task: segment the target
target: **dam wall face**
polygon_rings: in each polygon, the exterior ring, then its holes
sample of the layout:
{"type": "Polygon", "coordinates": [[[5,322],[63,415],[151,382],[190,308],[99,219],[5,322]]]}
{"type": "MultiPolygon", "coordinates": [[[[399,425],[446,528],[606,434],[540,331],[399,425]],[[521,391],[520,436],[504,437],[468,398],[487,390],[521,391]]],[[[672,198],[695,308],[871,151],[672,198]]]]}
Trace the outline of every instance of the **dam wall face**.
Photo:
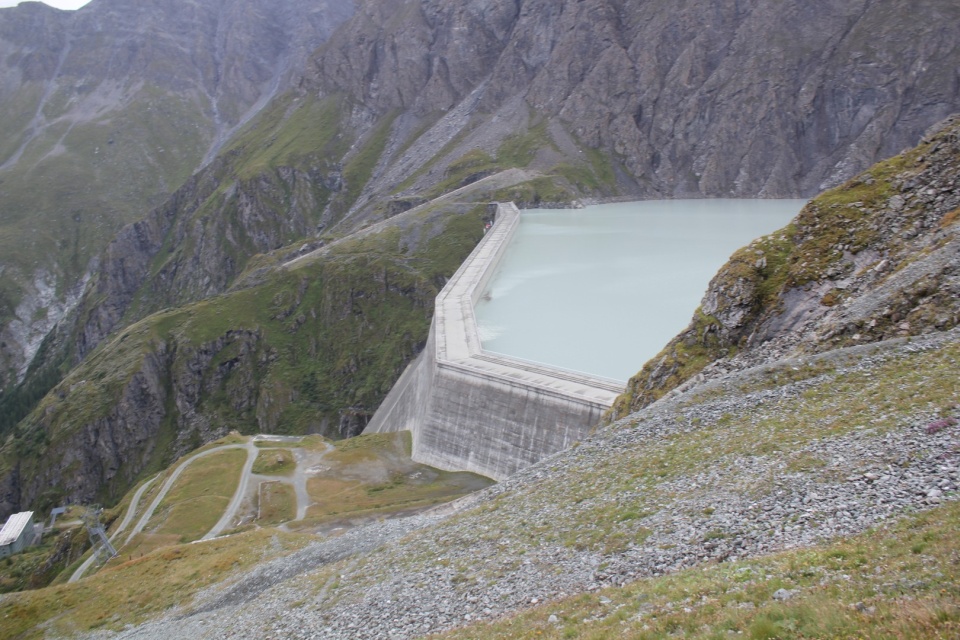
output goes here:
{"type": "Polygon", "coordinates": [[[519,212],[513,203],[500,203],[494,225],[437,297],[434,318],[424,352],[409,366],[380,406],[364,433],[410,430],[412,434],[414,460],[447,470],[470,471],[499,480],[582,439],[624,388],[620,383],[482,351],[473,308],[496,269],[519,222],[519,212]]]}

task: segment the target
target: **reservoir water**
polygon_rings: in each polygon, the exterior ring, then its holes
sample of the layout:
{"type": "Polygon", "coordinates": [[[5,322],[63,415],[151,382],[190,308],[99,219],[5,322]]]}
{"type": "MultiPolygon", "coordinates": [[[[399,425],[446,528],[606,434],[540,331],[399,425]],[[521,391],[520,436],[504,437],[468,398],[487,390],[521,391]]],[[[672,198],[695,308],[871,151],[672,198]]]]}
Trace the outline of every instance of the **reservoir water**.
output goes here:
{"type": "Polygon", "coordinates": [[[596,205],[577,210],[523,210],[519,226],[475,313],[484,350],[625,382],[689,323],[712,277],[735,250],[784,226],[800,211],[806,200],[673,200],[596,205]]]}

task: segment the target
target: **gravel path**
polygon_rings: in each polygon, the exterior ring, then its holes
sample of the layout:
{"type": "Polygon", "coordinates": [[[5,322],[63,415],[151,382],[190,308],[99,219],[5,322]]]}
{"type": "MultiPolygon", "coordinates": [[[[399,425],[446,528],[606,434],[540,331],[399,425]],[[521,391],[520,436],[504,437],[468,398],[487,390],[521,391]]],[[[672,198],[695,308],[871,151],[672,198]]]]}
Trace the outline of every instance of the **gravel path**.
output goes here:
{"type": "Polygon", "coordinates": [[[129,544],[133,537],[142,531],[160,504],[181,474],[189,465],[198,460],[218,452],[229,449],[247,449],[249,445],[225,445],[216,447],[192,456],[178,465],[162,486],[160,490],[124,541],[123,545],[129,544]]]}
{"type": "Polygon", "coordinates": [[[207,540],[217,537],[225,530],[232,527],[238,510],[247,494],[252,468],[259,452],[252,439],[245,444],[220,447],[214,450],[222,450],[228,448],[245,448],[247,456],[237,488],[231,500],[220,519],[214,526],[201,540],[207,540]]]}
{"type": "Polygon", "coordinates": [[[301,449],[294,450],[296,466],[291,480],[295,490],[297,501],[296,521],[303,520],[306,516],[308,508],[313,502],[307,490],[308,468],[320,464],[325,456],[334,450],[333,446],[324,442],[325,450],[319,453],[307,452],[301,449]]]}
{"type": "MultiPolygon", "coordinates": [[[[133,519],[136,513],[143,494],[153,483],[159,477],[159,473],[143,483],[133,496],[122,521],[113,533],[110,535],[109,540],[112,542],[123,532],[133,519]]],[[[89,558],[73,573],[67,582],[75,582],[80,580],[96,559],[96,555],[91,554],[89,558]]]]}

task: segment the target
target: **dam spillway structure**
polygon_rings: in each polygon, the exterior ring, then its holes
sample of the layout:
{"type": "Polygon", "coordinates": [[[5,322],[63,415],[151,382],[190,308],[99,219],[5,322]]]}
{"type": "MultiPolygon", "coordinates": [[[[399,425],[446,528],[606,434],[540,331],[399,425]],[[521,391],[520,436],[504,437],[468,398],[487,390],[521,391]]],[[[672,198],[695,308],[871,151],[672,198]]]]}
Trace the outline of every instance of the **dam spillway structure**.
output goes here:
{"type": "Polygon", "coordinates": [[[520,221],[520,213],[514,203],[497,203],[495,223],[436,298],[434,316],[424,351],[409,365],[380,406],[363,433],[389,432],[407,430],[412,434],[413,460],[447,470],[469,471],[500,480],[584,438],[625,387],[620,382],[483,351],[473,308],[494,274],[520,221]]]}

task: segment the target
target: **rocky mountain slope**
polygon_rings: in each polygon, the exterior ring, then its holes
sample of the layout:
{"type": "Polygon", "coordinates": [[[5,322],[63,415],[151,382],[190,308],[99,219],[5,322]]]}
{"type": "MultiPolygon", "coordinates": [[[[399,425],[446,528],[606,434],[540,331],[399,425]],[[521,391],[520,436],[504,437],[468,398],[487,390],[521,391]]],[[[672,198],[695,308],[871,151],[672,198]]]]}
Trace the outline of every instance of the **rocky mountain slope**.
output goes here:
{"type": "MultiPolygon", "coordinates": [[[[580,148],[601,150],[613,163],[617,187],[643,196],[809,196],[913,144],[927,127],[949,114],[957,99],[956,43],[949,29],[959,10],[952,2],[827,2],[814,6],[799,2],[644,3],[640,2],[481,2],[455,5],[415,0],[398,1],[367,6],[333,37],[317,61],[317,80],[326,92],[344,91],[363,106],[367,118],[402,109],[406,120],[439,112],[447,114],[461,155],[467,148],[491,153],[499,137],[546,117],[554,155],[541,160],[577,164],[580,148]],[[457,128],[453,116],[466,105],[457,128]]],[[[437,135],[432,155],[454,138],[437,135]]]]}
{"type": "Polygon", "coordinates": [[[234,429],[244,433],[321,433],[336,438],[357,435],[407,362],[420,350],[429,325],[434,296],[482,235],[485,207],[458,215],[442,210],[398,215],[382,233],[341,243],[325,253],[268,275],[259,285],[149,316],[119,332],[62,380],[12,432],[0,449],[0,512],[15,512],[22,506],[69,502],[114,504],[139,477],[160,469],[187,452],[234,429]]]}
{"type": "Polygon", "coordinates": [[[479,178],[519,165],[548,175],[503,195],[524,200],[563,200],[592,195],[806,195],[912,143],[925,128],[947,114],[956,98],[953,43],[928,27],[956,9],[949,3],[928,3],[919,8],[896,2],[837,10],[843,16],[822,14],[801,47],[778,52],[779,68],[743,72],[767,57],[757,53],[803,16],[766,5],[715,9],[718,19],[704,26],[697,11],[606,6],[546,8],[497,3],[452,9],[426,2],[369,3],[334,36],[315,59],[315,71],[295,97],[285,97],[234,146],[240,151],[268,147],[258,158],[225,158],[226,170],[205,172],[198,180],[212,184],[207,192],[193,193],[193,186],[151,216],[154,237],[142,248],[123,248],[105,257],[91,318],[82,329],[81,355],[97,344],[127,312],[131,298],[139,296],[141,310],[128,321],[156,309],[224,291],[250,255],[275,248],[299,235],[314,242],[325,233],[337,236],[479,178]],[[708,32],[700,37],[733,44],[707,56],[707,47],[669,47],[660,41],[682,28],[708,32]],[[657,117],[676,118],[688,101],[699,105],[695,118],[710,125],[679,136],[674,129],[693,126],[661,123],[657,117]],[[129,262],[148,264],[165,241],[177,254],[153,274],[124,266],[129,262]],[[809,94],[810,107],[800,113],[789,99],[765,91],[770,78],[778,78],[789,95],[809,94]],[[762,101],[769,116],[744,118],[727,91],[752,104],[762,101]],[[632,102],[628,132],[604,95],[616,95],[622,109],[632,102]],[[601,61],[560,80],[572,59],[601,61]],[[706,67],[695,79],[674,78],[684,63],[706,67]],[[854,97],[825,96],[839,76],[854,97]],[[861,47],[868,33],[884,44],[885,50],[861,47]],[[287,226],[284,235],[264,234],[263,224],[287,226]],[[643,57],[652,51],[664,52],[660,66],[643,57]],[[282,147],[298,135],[296,154],[282,147]],[[920,31],[928,48],[913,51],[920,31]],[[579,23],[611,36],[598,39],[579,23]],[[622,87],[605,84],[612,78],[626,78],[622,87]],[[612,59],[625,61],[626,67],[609,68],[612,59]],[[892,66],[909,64],[908,75],[892,66]],[[772,175],[781,165],[790,175],[772,175]]]}
{"type": "MultiPolygon", "coordinates": [[[[911,150],[814,199],[793,224],[754,245],[772,242],[801,228],[814,212],[843,212],[850,193],[866,186],[883,195],[885,206],[859,193],[853,233],[866,233],[856,253],[885,249],[893,270],[851,284],[842,303],[849,312],[889,303],[888,291],[942,272],[945,278],[909,316],[914,335],[891,337],[878,331],[867,339],[849,339],[786,358],[780,350],[794,332],[787,323],[739,346],[740,366],[701,380],[687,372],[689,384],[603,428],[587,440],[445,510],[374,524],[339,537],[317,540],[277,559],[290,541],[278,539],[270,552],[256,532],[234,536],[200,551],[191,547],[162,556],[169,572],[158,571],[157,557],[134,560],[103,572],[90,582],[3,597],[0,612],[18,637],[85,634],[93,638],[244,637],[382,638],[443,637],[714,637],[740,633],[752,637],[951,637],[960,626],[956,536],[960,482],[960,388],[956,376],[960,337],[951,296],[937,296],[938,288],[949,287],[957,243],[956,188],[941,187],[957,176],[960,122],[953,121],[911,150]],[[138,600],[145,574],[165,593],[178,593],[180,603],[163,613],[138,600]],[[908,186],[922,196],[893,212],[888,204],[908,186]],[[898,266],[895,250],[904,239],[914,244],[913,261],[898,266]],[[199,562],[205,570],[186,579],[184,568],[199,562]],[[270,555],[271,560],[250,568],[251,556],[270,555]],[[900,231],[887,226],[895,212],[900,231]]],[[[767,288],[751,310],[754,318],[771,318],[782,312],[781,288],[767,288]]],[[[836,225],[806,227],[803,243],[836,244],[836,225]]],[[[741,251],[719,272],[712,293],[731,271],[742,274],[738,291],[748,289],[741,251]]]]}
{"type": "MultiPolygon", "coordinates": [[[[204,392],[181,395],[171,408],[160,411],[159,391],[141,404],[120,393],[133,379],[118,338],[136,322],[163,324],[164,313],[212,315],[217,307],[202,302],[285,278],[282,265],[294,257],[319,253],[397,218],[465,209],[436,210],[434,198],[468,186],[463,203],[505,199],[531,203],[618,196],[810,194],[907,145],[956,105],[958,51],[948,28],[958,12],[953,2],[829,2],[812,9],[800,2],[656,3],[624,2],[473,2],[456,6],[421,0],[365,2],[314,56],[308,75],[238,131],[213,161],[143,219],[121,231],[102,256],[74,315],[51,333],[25,382],[7,395],[7,459],[16,446],[28,457],[70,449],[60,431],[100,433],[98,420],[123,413],[128,424],[160,424],[159,414],[184,426],[176,450],[213,436],[237,414],[228,404],[208,401],[204,392]],[[112,395],[62,386],[39,400],[72,366],[97,356],[102,370],[129,374],[112,395]],[[70,388],[88,421],[82,426],[51,409],[70,388]]],[[[318,424],[292,419],[290,429],[324,428],[372,412],[390,381],[425,338],[425,323],[391,334],[405,345],[397,364],[374,371],[375,361],[359,356],[371,348],[358,330],[345,368],[313,378],[308,369],[283,361],[284,391],[295,405],[302,396],[290,389],[349,389],[325,398],[318,424]],[[351,399],[356,388],[380,390],[351,399]]],[[[88,495],[98,489],[117,497],[159,448],[149,437],[120,437],[116,448],[79,445],[93,475],[67,490],[63,481],[52,494],[88,495]],[[138,461],[118,475],[114,458],[138,461]]],[[[165,338],[143,349],[158,366],[147,387],[170,390],[176,383],[165,338]]],[[[36,488],[25,490],[7,462],[4,499],[9,506],[39,494],[36,488]]],[[[234,376],[259,382],[258,360],[229,357],[234,376]]],[[[409,229],[401,253],[421,250],[432,231],[409,229]]],[[[49,455],[39,476],[52,479],[74,461],[49,455]]],[[[438,245],[420,254],[424,262],[450,264],[438,245]]],[[[382,279],[379,264],[357,265],[367,283],[382,279]]],[[[441,285],[444,269],[427,272],[441,285]]],[[[291,349],[311,350],[298,337],[291,349]]],[[[410,297],[394,298],[401,309],[410,297]]]]}
{"type": "Polygon", "coordinates": [[[217,152],[234,131],[301,76],[304,60],[354,10],[351,2],[285,2],[280,5],[260,0],[167,0],[147,3],[116,0],[95,0],[79,11],[60,11],[34,1],[0,11],[0,277],[0,391],[21,377],[41,340],[79,296],[91,261],[122,225],[138,219],[163,200],[217,152]]]}
{"type": "Polygon", "coordinates": [[[789,226],[740,250],[712,281],[693,322],[629,382],[627,393],[618,400],[613,414],[624,416],[685,385],[772,360],[826,351],[838,347],[919,334],[960,323],[960,261],[955,224],[960,217],[960,121],[955,116],[930,132],[918,148],[903,153],[810,203],[789,226]]]}

